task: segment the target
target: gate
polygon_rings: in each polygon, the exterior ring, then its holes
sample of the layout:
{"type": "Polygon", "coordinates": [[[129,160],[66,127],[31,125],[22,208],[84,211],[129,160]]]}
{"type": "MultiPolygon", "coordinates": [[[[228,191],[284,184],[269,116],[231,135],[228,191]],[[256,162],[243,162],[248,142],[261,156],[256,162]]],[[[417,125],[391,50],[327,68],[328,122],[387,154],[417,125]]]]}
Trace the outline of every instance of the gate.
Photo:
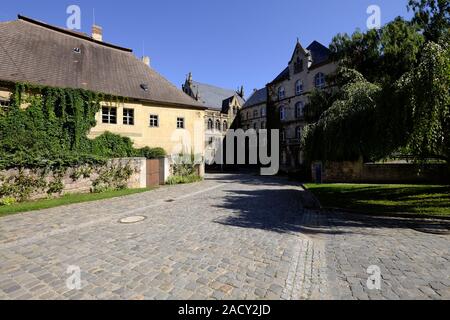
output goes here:
{"type": "Polygon", "coordinates": [[[161,159],[153,159],[151,160],[147,160],[146,165],[146,171],[147,169],[146,178],[146,184],[147,188],[151,187],[158,186],[164,183],[164,178],[162,178],[161,169],[161,159]]]}

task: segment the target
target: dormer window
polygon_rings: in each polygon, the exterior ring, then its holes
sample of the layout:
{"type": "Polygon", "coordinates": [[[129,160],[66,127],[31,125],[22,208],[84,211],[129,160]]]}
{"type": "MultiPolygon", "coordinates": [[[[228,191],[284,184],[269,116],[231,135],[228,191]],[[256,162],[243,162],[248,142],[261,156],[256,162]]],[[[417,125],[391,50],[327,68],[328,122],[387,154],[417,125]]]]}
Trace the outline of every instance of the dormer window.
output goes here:
{"type": "Polygon", "coordinates": [[[80,54],[81,53],[81,49],[77,47],[73,49],[73,52],[77,54],[80,54]]]}
{"type": "Polygon", "coordinates": [[[304,69],[303,59],[302,61],[298,56],[296,62],[294,62],[294,74],[297,74],[303,71],[304,69]]]}

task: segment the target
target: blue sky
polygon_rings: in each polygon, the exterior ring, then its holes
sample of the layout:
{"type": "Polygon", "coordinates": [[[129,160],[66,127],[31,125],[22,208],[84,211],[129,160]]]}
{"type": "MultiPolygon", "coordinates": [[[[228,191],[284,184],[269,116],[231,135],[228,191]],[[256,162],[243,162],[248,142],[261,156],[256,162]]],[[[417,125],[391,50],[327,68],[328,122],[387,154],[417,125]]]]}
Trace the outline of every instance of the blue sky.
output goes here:
{"type": "Polygon", "coordinates": [[[247,95],[255,88],[261,88],[285,68],[294,48],[297,36],[305,47],[315,39],[328,46],[333,36],[340,32],[352,32],[357,28],[366,30],[367,11],[368,6],[374,4],[380,6],[383,24],[399,15],[409,17],[406,7],[407,0],[253,0],[193,0],[189,1],[175,0],[132,0],[122,1],[86,0],[57,0],[15,0],[2,3],[0,11],[0,21],[15,20],[18,13],[52,24],[64,27],[67,19],[66,8],[71,4],[80,5],[82,12],[82,31],[90,33],[95,8],[96,23],[104,27],[104,41],[133,49],[136,55],[140,57],[145,46],[145,54],[151,57],[153,67],[177,86],[181,86],[188,72],[192,71],[195,80],[232,89],[244,84],[247,95]]]}

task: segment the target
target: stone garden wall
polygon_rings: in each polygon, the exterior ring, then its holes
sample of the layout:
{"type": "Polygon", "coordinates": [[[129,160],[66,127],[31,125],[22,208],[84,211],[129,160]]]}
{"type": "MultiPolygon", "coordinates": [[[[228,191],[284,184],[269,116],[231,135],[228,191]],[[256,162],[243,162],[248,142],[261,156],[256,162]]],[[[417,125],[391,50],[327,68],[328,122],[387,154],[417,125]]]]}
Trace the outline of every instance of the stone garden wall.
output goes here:
{"type": "MultiPolygon", "coordinates": [[[[448,167],[444,164],[424,164],[426,165],[407,163],[394,163],[380,164],[364,163],[360,160],[355,162],[327,162],[322,165],[322,182],[327,183],[420,183],[427,183],[446,184],[450,183],[450,176],[448,167]]],[[[319,163],[314,163],[312,170],[313,179],[316,180],[317,174],[316,165],[319,163]]]]}
{"type": "Polygon", "coordinates": [[[73,168],[68,168],[60,172],[48,171],[41,169],[22,169],[24,170],[13,169],[5,171],[0,171],[0,200],[3,198],[16,198],[17,201],[32,200],[46,198],[50,196],[55,197],[66,194],[77,193],[99,192],[113,189],[130,188],[146,188],[146,158],[125,158],[123,159],[112,159],[103,165],[85,165],[73,168]]]}

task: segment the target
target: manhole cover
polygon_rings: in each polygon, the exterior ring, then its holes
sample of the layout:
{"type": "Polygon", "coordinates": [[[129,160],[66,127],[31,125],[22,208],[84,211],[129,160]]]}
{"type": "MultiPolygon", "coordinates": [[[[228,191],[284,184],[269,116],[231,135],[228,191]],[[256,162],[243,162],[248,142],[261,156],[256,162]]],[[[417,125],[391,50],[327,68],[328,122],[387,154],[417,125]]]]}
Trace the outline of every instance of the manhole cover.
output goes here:
{"type": "Polygon", "coordinates": [[[125,224],[131,224],[141,222],[145,220],[147,218],[144,216],[133,216],[131,217],[127,217],[120,220],[119,221],[120,223],[125,224]]]}

